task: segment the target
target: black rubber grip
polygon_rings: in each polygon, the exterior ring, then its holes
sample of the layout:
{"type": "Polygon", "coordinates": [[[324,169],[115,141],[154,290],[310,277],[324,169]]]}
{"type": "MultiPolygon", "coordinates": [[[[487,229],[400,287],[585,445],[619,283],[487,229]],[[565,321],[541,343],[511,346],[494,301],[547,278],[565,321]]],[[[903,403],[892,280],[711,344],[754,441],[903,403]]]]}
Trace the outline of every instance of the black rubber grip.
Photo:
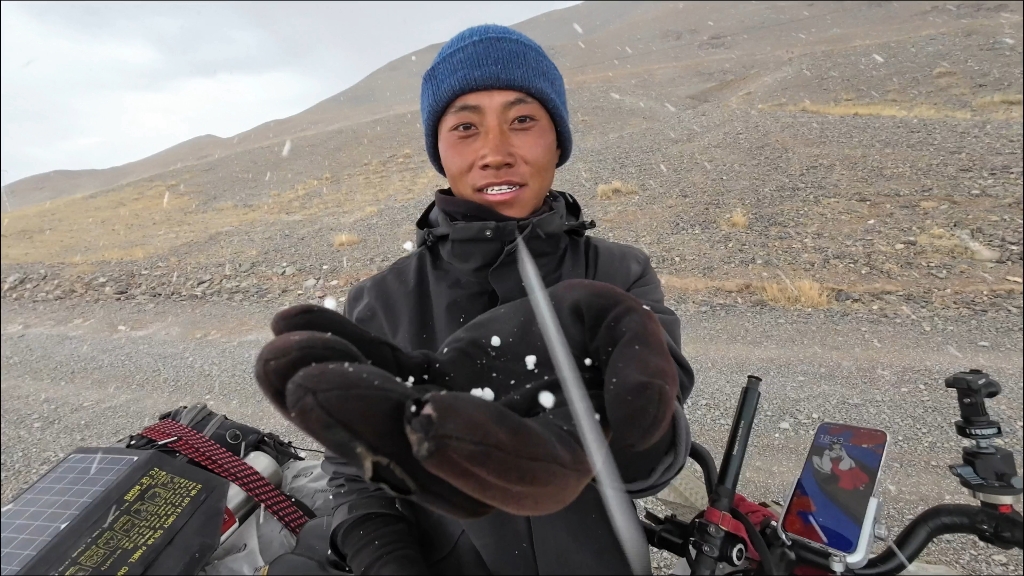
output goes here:
{"type": "MultiPolygon", "coordinates": [[[[895,539],[894,544],[906,560],[911,563],[921,554],[931,541],[939,536],[949,534],[972,534],[984,540],[992,540],[996,542],[1021,548],[1024,537],[1024,526],[1018,513],[1007,514],[979,506],[959,504],[943,504],[927,509],[915,518],[895,539]]],[[[869,560],[862,568],[847,570],[846,574],[861,575],[893,574],[901,572],[906,568],[902,559],[889,547],[885,551],[869,560]]],[[[799,541],[793,541],[793,548],[797,555],[797,563],[829,569],[829,553],[799,541]]]]}

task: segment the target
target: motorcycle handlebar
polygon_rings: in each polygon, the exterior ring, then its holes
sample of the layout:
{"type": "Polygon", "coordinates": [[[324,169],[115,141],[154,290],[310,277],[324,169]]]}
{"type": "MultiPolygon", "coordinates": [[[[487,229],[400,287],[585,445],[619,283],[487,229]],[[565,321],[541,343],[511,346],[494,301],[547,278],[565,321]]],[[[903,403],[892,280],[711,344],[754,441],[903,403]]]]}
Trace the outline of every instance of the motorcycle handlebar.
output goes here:
{"type": "MultiPolygon", "coordinates": [[[[1024,540],[1024,524],[1018,512],[1002,512],[988,507],[962,504],[944,504],[929,508],[913,519],[896,538],[893,544],[907,562],[913,562],[933,539],[945,534],[972,534],[985,542],[1001,546],[1021,548],[1024,540]]],[[[860,576],[898,573],[905,569],[904,561],[891,547],[869,560],[862,568],[847,570],[848,574],[860,576]]],[[[797,563],[829,570],[829,553],[794,539],[792,548],[797,557],[797,563]]]]}

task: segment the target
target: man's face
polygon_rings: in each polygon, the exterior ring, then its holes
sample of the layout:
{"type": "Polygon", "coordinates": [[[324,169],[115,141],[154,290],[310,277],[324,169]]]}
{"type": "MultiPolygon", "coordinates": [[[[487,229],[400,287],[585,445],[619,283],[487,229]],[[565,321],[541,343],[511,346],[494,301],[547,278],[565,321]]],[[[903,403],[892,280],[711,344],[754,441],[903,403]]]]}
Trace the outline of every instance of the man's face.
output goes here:
{"type": "Polygon", "coordinates": [[[489,206],[504,215],[514,218],[525,218],[540,207],[553,182],[556,165],[560,155],[554,124],[543,106],[531,97],[521,92],[505,90],[488,90],[463,95],[450,105],[438,124],[438,149],[447,179],[455,196],[489,206]]]}

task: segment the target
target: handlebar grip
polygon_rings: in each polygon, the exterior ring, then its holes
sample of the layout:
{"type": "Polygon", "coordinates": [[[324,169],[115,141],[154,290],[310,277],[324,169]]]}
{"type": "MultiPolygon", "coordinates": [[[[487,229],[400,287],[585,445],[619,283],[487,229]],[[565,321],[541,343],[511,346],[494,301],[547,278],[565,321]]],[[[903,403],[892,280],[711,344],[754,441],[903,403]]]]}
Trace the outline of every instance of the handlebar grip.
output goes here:
{"type": "MultiPolygon", "coordinates": [[[[939,536],[949,534],[972,534],[987,541],[991,540],[1020,548],[1024,539],[1024,523],[1017,514],[1006,514],[984,507],[961,504],[943,504],[927,509],[915,518],[895,539],[894,544],[908,562],[913,562],[923,551],[932,540],[939,536]]],[[[850,570],[846,573],[860,576],[899,573],[905,569],[903,562],[890,548],[871,559],[861,568],[850,570]]],[[[829,570],[829,553],[798,541],[794,541],[794,550],[797,554],[797,562],[829,570]]]]}

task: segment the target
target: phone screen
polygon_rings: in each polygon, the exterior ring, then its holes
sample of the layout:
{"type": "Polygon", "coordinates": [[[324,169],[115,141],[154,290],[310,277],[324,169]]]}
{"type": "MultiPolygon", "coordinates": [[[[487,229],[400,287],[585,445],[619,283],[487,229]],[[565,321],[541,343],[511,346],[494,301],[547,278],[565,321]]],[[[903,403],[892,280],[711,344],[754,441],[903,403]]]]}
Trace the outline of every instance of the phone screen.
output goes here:
{"type": "Polygon", "coordinates": [[[887,442],[887,434],[880,430],[833,423],[822,423],[816,431],[814,439],[782,520],[782,529],[787,533],[845,554],[856,552],[864,525],[869,502],[874,492],[887,442]]]}

